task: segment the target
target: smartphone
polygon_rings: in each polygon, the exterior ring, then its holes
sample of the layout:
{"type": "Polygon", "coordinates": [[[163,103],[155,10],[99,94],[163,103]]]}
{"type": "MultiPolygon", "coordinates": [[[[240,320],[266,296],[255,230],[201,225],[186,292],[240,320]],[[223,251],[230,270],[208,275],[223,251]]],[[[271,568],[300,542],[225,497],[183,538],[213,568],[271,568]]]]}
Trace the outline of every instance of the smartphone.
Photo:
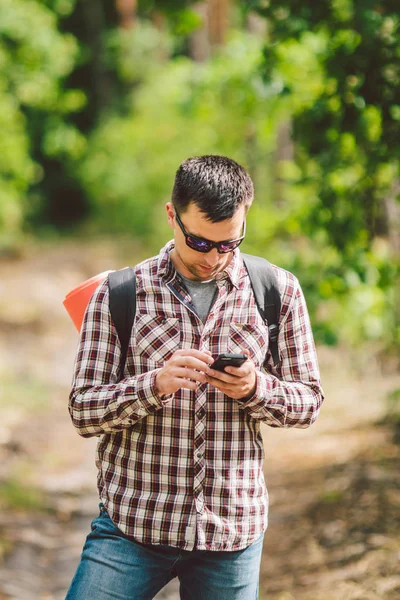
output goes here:
{"type": "Polygon", "coordinates": [[[246,354],[230,353],[224,353],[219,355],[216,359],[213,364],[210,365],[210,368],[219,371],[224,371],[225,366],[231,366],[238,367],[242,365],[248,358],[246,354]]]}

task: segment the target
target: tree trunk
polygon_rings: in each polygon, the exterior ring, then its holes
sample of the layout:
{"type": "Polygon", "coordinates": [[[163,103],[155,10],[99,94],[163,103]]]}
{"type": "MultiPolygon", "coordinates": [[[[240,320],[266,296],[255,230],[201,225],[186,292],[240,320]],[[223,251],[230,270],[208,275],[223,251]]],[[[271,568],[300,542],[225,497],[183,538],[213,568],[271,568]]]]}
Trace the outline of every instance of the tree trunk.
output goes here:
{"type": "Polygon", "coordinates": [[[137,16],[137,0],[116,0],[116,8],[119,18],[119,24],[121,28],[127,29],[131,29],[136,26],[137,16]]]}
{"type": "Polygon", "coordinates": [[[202,21],[202,25],[194,31],[190,37],[189,46],[189,54],[192,59],[197,62],[205,62],[211,55],[208,33],[208,15],[207,4],[204,2],[199,2],[192,6],[193,10],[199,15],[202,21]]]}
{"type": "Polygon", "coordinates": [[[209,39],[212,46],[216,46],[224,44],[229,23],[229,0],[208,0],[208,12],[209,34],[209,39]]]}
{"type": "Polygon", "coordinates": [[[190,44],[190,56],[197,62],[203,62],[210,58],[211,54],[212,48],[224,44],[226,40],[226,34],[229,26],[230,6],[230,0],[206,0],[208,1],[195,3],[192,7],[202,19],[202,25],[191,35],[190,44]]]}
{"type": "Polygon", "coordinates": [[[81,12],[84,23],[84,33],[82,38],[89,46],[91,53],[91,59],[89,67],[91,81],[88,86],[92,93],[92,108],[95,121],[101,111],[110,104],[112,92],[112,83],[104,65],[104,47],[103,34],[106,29],[106,20],[103,3],[98,0],[80,0],[81,12]]]}

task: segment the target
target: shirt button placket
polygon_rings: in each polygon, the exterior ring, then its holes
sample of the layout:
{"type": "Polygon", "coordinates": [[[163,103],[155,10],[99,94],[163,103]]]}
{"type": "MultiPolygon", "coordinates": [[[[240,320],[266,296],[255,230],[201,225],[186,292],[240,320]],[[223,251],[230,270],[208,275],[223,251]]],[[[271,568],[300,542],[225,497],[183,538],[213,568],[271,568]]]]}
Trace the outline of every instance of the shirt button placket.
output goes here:
{"type": "Polygon", "coordinates": [[[206,409],[205,411],[206,394],[203,390],[196,399],[195,408],[194,446],[194,454],[193,458],[194,462],[194,494],[197,512],[202,513],[204,506],[204,500],[203,489],[205,474],[205,429],[206,409]]]}

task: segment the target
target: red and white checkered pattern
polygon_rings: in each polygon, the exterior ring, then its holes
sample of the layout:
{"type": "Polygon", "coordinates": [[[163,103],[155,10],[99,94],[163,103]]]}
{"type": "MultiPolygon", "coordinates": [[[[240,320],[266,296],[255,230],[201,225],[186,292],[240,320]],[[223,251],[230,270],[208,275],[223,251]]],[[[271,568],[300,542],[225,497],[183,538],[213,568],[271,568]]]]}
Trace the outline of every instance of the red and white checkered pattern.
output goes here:
{"type": "Polygon", "coordinates": [[[98,485],[99,495],[113,521],[124,533],[142,543],[165,544],[188,550],[193,548],[220,551],[240,550],[250,544],[267,528],[268,496],[263,475],[263,447],[260,425],[261,421],[273,427],[307,427],[316,419],[323,399],[317,359],[306,304],[298,281],[291,273],[276,267],[282,300],[282,307],[278,345],[281,359],[280,367],[274,368],[271,358],[264,364],[268,346],[268,330],[257,309],[247,274],[238,249],[226,270],[217,276],[218,295],[204,324],[196,314],[191,299],[169,257],[174,242],[169,242],[159,255],[137,265],[137,310],[123,379],[118,381],[120,344],[109,313],[107,281],[98,287],[87,308],[77,353],[69,409],[73,423],[82,437],[100,436],[97,449],[98,485]],[[155,375],[173,353],[180,348],[210,350],[215,358],[220,353],[248,350],[257,368],[257,388],[253,398],[243,402],[231,399],[208,384],[203,384],[195,391],[183,389],[161,400],[155,395],[155,375]]]}

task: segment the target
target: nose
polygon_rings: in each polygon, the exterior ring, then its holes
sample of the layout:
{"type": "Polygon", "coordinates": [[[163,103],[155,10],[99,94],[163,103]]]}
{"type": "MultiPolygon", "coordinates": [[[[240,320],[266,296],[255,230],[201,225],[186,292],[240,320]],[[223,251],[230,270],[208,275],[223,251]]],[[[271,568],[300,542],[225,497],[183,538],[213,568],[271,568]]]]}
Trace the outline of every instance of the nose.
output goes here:
{"type": "Polygon", "coordinates": [[[217,250],[218,249],[214,248],[209,252],[208,252],[206,256],[206,260],[207,264],[211,267],[214,266],[219,259],[219,255],[217,250]]]}

